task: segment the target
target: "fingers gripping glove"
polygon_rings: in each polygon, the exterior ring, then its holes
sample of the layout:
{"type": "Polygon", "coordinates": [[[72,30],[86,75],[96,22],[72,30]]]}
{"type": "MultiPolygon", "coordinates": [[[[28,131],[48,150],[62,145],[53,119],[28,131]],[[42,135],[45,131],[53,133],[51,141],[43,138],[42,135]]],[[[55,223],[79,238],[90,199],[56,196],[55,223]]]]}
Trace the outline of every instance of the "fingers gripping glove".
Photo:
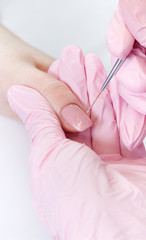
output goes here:
{"type": "MultiPolygon", "coordinates": [[[[102,100],[110,100],[109,94],[107,89],[100,103],[96,103],[91,118],[101,120],[106,124],[107,115],[111,119],[105,127],[106,131],[104,133],[104,126],[100,125],[102,129],[99,133],[105,136],[111,133],[111,139],[105,143],[105,148],[110,149],[110,144],[114,154],[105,152],[100,156],[94,151],[99,152],[98,146],[92,144],[91,141],[96,141],[96,135],[98,135],[98,126],[92,129],[97,134],[86,134],[86,137],[95,151],[92,150],[84,144],[68,139],[73,135],[66,137],[61,127],[58,119],[49,103],[37,92],[30,88],[22,86],[14,86],[8,90],[8,100],[13,110],[20,116],[29,132],[31,141],[31,153],[29,158],[29,162],[31,167],[31,183],[33,203],[41,220],[52,236],[54,240],[104,240],[106,239],[111,240],[116,239],[127,240],[139,239],[144,240],[146,235],[145,221],[146,209],[145,165],[146,159],[123,159],[120,155],[118,136],[115,119],[112,110],[111,103],[102,100]]],[[[84,58],[84,63],[80,61],[80,64],[86,66],[87,78],[82,78],[82,84],[85,83],[86,91],[89,95],[99,91],[98,84],[94,86],[95,92],[92,88],[95,78],[100,84],[101,78],[100,72],[105,73],[100,61],[93,55],[89,55],[84,58]],[[95,67],[98,62],[98,68],[95,67]],[[94,62],[96,63],[93,67],[94,62]]],[[[77,66],[76,65],[76,60],[73,69],[70,65],[70,61],[67,60],[68,64],[67,73],[69,70],[72,77],[77,66]]],[[[82,54],[77,48],[71,49],[76,55],[79,65],[79,60],[82,54]]],[[[57,70],[65,60],[62,60],[54,66],[57,75],[57,70]]],[[[100,146],[104,145],[104,138],[101,136],[100,146]]],[[[76,84],[72,86],[74,92],[76,87],[76,84]]],[[[84,74],[79,70],[79,76],[84,74]]],[[[71,79],[76,83],[76,77],[71,79]]],[[[98,125],[98,121],[95,121],[95,125],[98,125]]],[[[78,139],[83,141],[82,136],[78,139]]],[[[92,100],[92,95],[88,101],[92,100]]],[[[82,100],[86,95],[82,96],[82,100]]]]}
{"type": "Polygon", "coordinates": [[[146,49],[146,1],[144,0],[138,1],[140,0],[120,0],[117,8],[111,20],[107,34],[107,46],[112,55],[117,58],[123,59],[128,56],[128,55],[131,51],[133,47],[135,40],[142,46],[146,49]]]}
{"type": "MultiPolygon", "coordinates": [[[[103,65],[98,57],[94,54],[89,54],[84,57],[82,51],[78,48],[74,46],[66,47],[62,52],[60,60],[58,60],[50,67],[49,72],[57,78],[66,83],[84,104],[88,110],[89,106],[94,100],[102,84],[106,78],[106,74],[103,65]]],[[[119,139],[115,117],[113,110],[109,93],[106,88],[101,98],[93,107],[91,113],[91,118],[93,122],[93,127],[85,132],[76,134],[68,133],[67,136],[71,139],[84,143],[88,146],[92,148],[95,152],[99,154],[103,153],[119,153],[120,149],[119,143],[119,139]],[[105,136],[105,132],[107,133],[105,136]]]]}
{"type": "Polygon", "coordinates": [[[107,42],[108,48],[112,55],[112,64],[114,64],[118,57],[122,59],[127,57],[125,61],[111,82],[109,87],[117,121],[117,125],[119,130],[121,149],[122,156],[127,156],[129,151],[129,156],[146,156],[146,152],[143,144],[143,140],[146,135],[146,85],[146,38],[146,1],[130,0],[120,0],[119,5],[114,15],[108,30],[107,38],[107,42]]]}

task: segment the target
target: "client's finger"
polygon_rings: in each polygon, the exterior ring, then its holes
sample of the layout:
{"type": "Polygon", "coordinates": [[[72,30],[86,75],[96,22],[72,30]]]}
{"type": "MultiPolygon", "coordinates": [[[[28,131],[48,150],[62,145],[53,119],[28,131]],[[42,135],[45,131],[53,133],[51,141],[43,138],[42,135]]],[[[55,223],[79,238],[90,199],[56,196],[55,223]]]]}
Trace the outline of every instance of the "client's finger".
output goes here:
{"type": "MultiPolygon", "coordinates": [[[[71,88],[72,92],[76,95],[85,108],[86,110],[89,106],[89,102],[87,90],[86,72],[84,62],[84,57],[82,52],[80,48],[75,46],[69,46],[64,49],[61,55],[60,60],[55,61],[51,66],[49,70],[49,73],[71,88]]],[[[81,132],[83,133],[67,133],[66,136],[71,139],[83,143],[87,144],[86,145],[91,147],[90,129],[86,129],[88,130],[81,132]]],[[[68,115],[68,117],[66,120],[70,125],[71,116],[68,115]]]]}
{"type": "MultiPolygon", "coordinates": [[[[38,69],[35,69],[35,73],[32,73],[30,76],[31,83],[30,86],[31,86],[35,89],[40,92],[42,96],[46,98],[46,100],[50,103],[60,120],[62,126],[65,131],[76,132],[81,132],[87,129],[92,125],[92,121],[91,120],[86,112],[86,109],[84,105],[72,91],[69,85],[68,86],[63,82],[58,80],[57,78],[38,69]]],[[[70,77],[69,75],[68,73],[68,77],[70,77]]]]}

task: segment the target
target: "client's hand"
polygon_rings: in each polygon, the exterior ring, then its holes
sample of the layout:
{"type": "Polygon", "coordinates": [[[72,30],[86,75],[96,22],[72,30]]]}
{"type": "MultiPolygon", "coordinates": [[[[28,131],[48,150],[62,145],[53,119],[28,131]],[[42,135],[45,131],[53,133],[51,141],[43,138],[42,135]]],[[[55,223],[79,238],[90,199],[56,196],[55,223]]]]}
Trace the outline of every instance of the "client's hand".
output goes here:
{"type": "Polygon", "coordinates": [[[120,0],[119,5],[114,15],[109,28],[107,36],[107,42],[108,48],[112,55],[112,61],[113,65],[117,58],[123,58],[127,57],[125,61],[118,72],[115,77],[110,83],[110,91],[113,104],[116,115],[117,123],[120,135],[121,149],[122,154],[126,156],[127,154],[127,148],[134,153],[133,150],[138,147],[141,155],[143,151],[143,156],[145,156],[146,154],[145,150],[143,146],[142,141],[146,135],[146,66],[146,0],[120,0]]]}
{"type": "Polygon", "coordinates": [[[66,130],[73,132],[82,131],[88,128],[93,124],[86,113],[85,106],[79,100],[72,92],[70,88],[65,84],[47,73],[50,66],[53,62],[55,60],[51,57],[26,43],[0,25],[0,114],[8,116],[15,117],[9,106],[6,95],[7,90],[12,86],[18,84],[27,86],[33,88],[39,92],[50,103],[60,120],[62,127],[66,130]],[[72,113],[72,121],[68,124],[66,120],[72,113]],[[70,103],[75,105],[74,109],[70,109],[70,103]],[[73,121],[76,116],[78,116],[77,121],[73,121]]]}
{"type": "MultiPolygon", "coordinates": [[[[76,134],[70,132],[67,139],[60,125],[58,118],[49,103],[36,91],[30,88],[22,86],[14,86],[8,90],[8,99],[11,107],[21,118],[30,134],[31,142],[31,152],[29,160],[31,167],[31,172],[32,194],[34,204],[40,218],[54,239],[59,240],[89,240],[106,239],[110,240],[117,239],[119,235],[121,240],[145,239],[146,233],[145,223],[146,210],[146,192],[145,179],[146,174],[144,166],[146,161],[122,159],[120,155],[120,147],[117,127],[108,90],[104,91],[99,100],[94,106],[91,112],[91,117],[94,123],[93,127],[85,132],[76,134]],[[109,161],[111,164],[105,162],[103,161],[109,161]]],[[[88,107],[95,97],[106,76],[103,66],[97,56],[91,54],[84,57],[80,49],[73,47],[69,47],[64,50],[60,60],[55,62],[50,69],[50,72],[68,84],[84,104],[88,107]]],[[[70,121],[70,115],[68,115],[68,121],[70,121]]]]}

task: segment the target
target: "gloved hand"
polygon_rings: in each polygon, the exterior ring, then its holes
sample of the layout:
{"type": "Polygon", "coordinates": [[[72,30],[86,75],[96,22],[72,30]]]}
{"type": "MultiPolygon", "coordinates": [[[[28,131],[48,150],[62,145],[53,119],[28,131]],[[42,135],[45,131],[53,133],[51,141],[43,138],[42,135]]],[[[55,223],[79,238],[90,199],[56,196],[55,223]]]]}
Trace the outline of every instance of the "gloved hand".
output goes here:
{"type": "Polygon", "coordinates": [[[132,49],[134,44],[135,40],[139,43],[141,48],[140,50],[145,53],[146,43],[146,1],[144,0],[119,0],[119,4],[111,21],[108,32],[107,37],[107,44],[108,48],[112,55],[116,57],[117,58],[123,59],[128,56],[132,49]]]}
{"type": "MultiPolygon", "coordinates": [[[[33,201],[37,212],[41,220],[52,236],[54,240],[90,240],[105,239],[112,240],[121,239],[136,240],[138,239],[145,240],[146,232],[146,223],[145,219],[146,213],[146,167],[146,159],[125,159],[120,156],[120,147],[117,127],[108,89],[104,91],[99,100],[93,107],[91,113],[91,117],[94,123],[91,129],[81,133],[67,133],[67,139],[61,127],[58,119],[52,108],[46,100],[36,91],[30,88],[22,86],[14,86],[8,90],[8,99],[11,107],[21,118],[30,134],[31,142],[31,152],[29,160],[31,168],[31,180],[33,201]]],[[[80,49],[73,47],[69,47],[64,50],[62,54],[61,59],[55,62],[50,69],[50,73],[62,81],[69,85],[84,104],[88,107],[95,97],[106,77],[105,71],[101,62],[97,56],[91,54],[84,57],[80,49]]]]}
{"type": "Polygon", "coordinates": [[[139,148],[139,153],[143,152],[143,156],[146,156],[146,152],[143,146],[143,140],[146,135],[146,117],[145,119],[146,111],[146,0],[120,0],[118,7],[114,15],[108,30],[107,39],[107,44],[108,48],[112,55],[112,65],[118,58],[123,59],[127,57],[125,61],[109,85],[110,92],[117,121],[120,136],[121,148],[122,155],[127,156],[127,146],[129,150],[129,156],[132,156],[134,152],[132,151],[136,148],[139,148]]]}

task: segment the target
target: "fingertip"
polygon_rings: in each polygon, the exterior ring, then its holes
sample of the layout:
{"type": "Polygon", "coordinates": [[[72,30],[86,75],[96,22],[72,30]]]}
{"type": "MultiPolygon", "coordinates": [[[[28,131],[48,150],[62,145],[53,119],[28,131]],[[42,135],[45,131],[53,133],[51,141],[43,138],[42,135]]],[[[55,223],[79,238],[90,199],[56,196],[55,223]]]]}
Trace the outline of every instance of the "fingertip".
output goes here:
{"type": "Polygon", "coordinates": [[[8,89],[7,94],[8,101],[13,111],[17,113],[22,120],[24,120],[31,112],[44,109],[48,110],[49,106],[49,103],[42,97],[40,93],[36,91],[36,90],[29,87],[24,86],[20,85],[15,85],[8,89]]]}
{"type": "Polygon", "coordinates": [[[33,142],[34,138],[39,140],[41,137],[41,140],[45,141],[45,139],[56,139],[53,141],[57,142],[60,137],[64,139],[64,133],[61,128],[59,120],[52,107],[51,106],[44,97],[42,97],[40,93],[33,89],[25,86],[15,85],[8,90],[7,95],[9,100],[8,100],[13,111],[17,113],[18,116],[22,119],[25,126],[29,132],[32,140],[33,142]]]}
{"type": "Polygon", "coordinates": [[[78,63],[78,62],[82,64],[84,63],[84,58],[82,50],[77,46],[73,45],[72,45],[65,47],[62,52],[61,55],[61,59],[67,61],[68,58],[71,62],[72,60],[77,63],[78,63]]]}
{"type": "Polygon", "coordinates": [[[122,16],[120,7],[118,6],[117,10],[116,10],[114,15],[110,23],[107,33],[106,44],[107,42],[107,47],[111,54],[117,58],[124,59],[131,51],[133,47],[135,40],[131,33],[127,27],[122,16]]]}
{"type": "Polygon", "coordinates": [[[12,108],[12,106],[13,106],[17,103],[17,99],[21,98],[22,96],[20,92],[21,92],[22,89],[23,91],[23,87],[19,85],[15,85],[11,87],[10,87],[7,92],[7,97],[8,101],[12,108]]]}
{"type": "Polygon", "coordinates": [[[22,91],[25,92],[26,90],[24,86],[17,85],[13,85],[15,86],[10,87],[7,92],[7,98],[10,106],[13,111],[22,119],[26,118],[25,117],[25,114],[24,107],[22,103],[24,100],[23,96],[22,91]]]}

